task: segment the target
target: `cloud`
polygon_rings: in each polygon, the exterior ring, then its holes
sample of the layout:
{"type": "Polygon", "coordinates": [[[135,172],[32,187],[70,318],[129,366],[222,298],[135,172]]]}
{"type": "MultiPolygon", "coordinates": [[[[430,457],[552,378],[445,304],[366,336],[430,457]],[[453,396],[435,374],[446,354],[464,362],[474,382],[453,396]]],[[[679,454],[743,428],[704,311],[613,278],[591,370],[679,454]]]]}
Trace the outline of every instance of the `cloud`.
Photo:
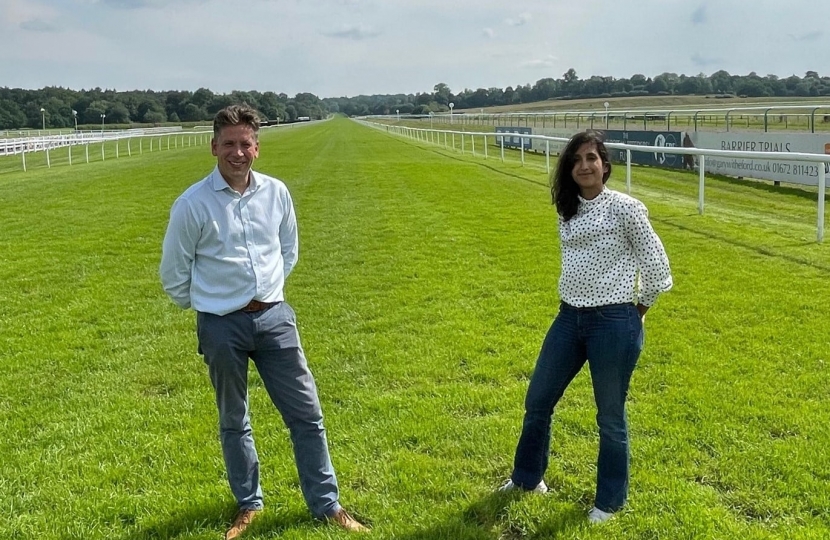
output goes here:
{"type": "Polygon", "coordinates": [[[552,55],[547,55],[546,57],[538,59],[533,59],[524,61],[520,63],[520,67],[525,68],[533,69],[542,68],[553,68],[555,65],[558,58],[552,55]]]}
{"type": "Polygon", "coordinates": [[[101,0],[101,3],[117,9],[136,9],[148,7],[152,7],[159,4],[158,2],[151,0],[101,0]]]}
{"type": "Polygon", "coordinates": [[[370,27],[359,25],[344,25],[341,29],[328,32],[323,32],[323,35],[330,37],[358,41],[376,37],[382,34],[381,32],[370,27]]]}
{"type": "Polygon", "coordinates": [[[156,8],[160,9],[171,5],[185,3],[183,4],[204,3],[209,0],[98,0],[98,3],[117,9],[125,9],[129,10],[133,9],[152,8],[156,8]]]}
{"type": "Polygon", "coordinates": [[[699,67],[703,67],[712,65],[717,64],[721,64],[723,63],[722,59],[705,57],[700,54],[696,52],[691,56],[691,60],[695,65],[699,67]]]}
{"type": "Polygon", "coordinates": [[[532,17],[530,13],[525,12],[521,14],[516,18],[509,18],[504,21],[507,25],[516,27],[525,25],[530,21],[532,17]]]}
{"type": "Polygon", "coordinates": [[[701,5],[692,13],[691,20],[693,24],[698,25],[706,23],[708,19],[708,17],[705,5],[701,5]]]}
{"type": "Polygon", "coordinates": [[[55,25],[42,19],[32,19],[21,22],[19,26],[21,29],[33,32],[46,32],[44,33],[58,32],[59,30],[55,25]]]}
{"type": "Polygon", "coordinates": [[[798,35],[788,34],[791,39],[797,42],[811,42],[817,40],[823,36],[823,31],[814,31],[798,35]]]}
{"type": "Polygon", "coordinates": [[[484,28],[483,31],[483,35],[486,37],[491,39],[494,38],[495,34],[494,30],[491,28],[484,28]]]}

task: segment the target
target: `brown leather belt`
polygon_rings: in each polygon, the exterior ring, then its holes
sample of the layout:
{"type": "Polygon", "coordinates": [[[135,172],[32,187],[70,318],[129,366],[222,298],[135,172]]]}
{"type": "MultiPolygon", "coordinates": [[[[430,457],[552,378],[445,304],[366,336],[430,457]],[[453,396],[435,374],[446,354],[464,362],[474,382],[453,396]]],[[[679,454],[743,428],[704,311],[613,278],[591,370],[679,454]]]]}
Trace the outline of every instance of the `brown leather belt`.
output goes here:
{"type": "Polygon", "coordinates": [[[257,312],[265,310],[270,308],[278,304],[280,302],[263,302],[256,300],[251,300],[248,304],[241,309],[241,311],[246,312],[257,312]]]}

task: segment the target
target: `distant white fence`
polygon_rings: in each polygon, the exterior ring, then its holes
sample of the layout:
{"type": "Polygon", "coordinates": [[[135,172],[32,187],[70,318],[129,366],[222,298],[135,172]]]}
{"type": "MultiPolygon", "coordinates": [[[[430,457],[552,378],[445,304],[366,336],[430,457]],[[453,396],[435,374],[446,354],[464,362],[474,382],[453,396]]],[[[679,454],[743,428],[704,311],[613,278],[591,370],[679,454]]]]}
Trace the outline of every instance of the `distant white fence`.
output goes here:
{"type": "MultiPolygon", "coordinates": [[[[89,144],[101,144],[101,160],[105,159],[105,143],[114,142],[115,158],[120,157],[121,141],[126,141],[125,152],[127,156],[166,149],[168,150],[206,144],[210,142],[213,135],[212,127],[201,127],[193,131],[183,131],[180,125],[172,127],[142,128],[123,130],[84,131],[28,137],[0,139],[0,158],[18,155],[20,156],[22,170],[27,171],[26,154],[34,152],[45,152],[47,167],[52,168],[50,152],[57,149],[68,147],[68,164],[73,165],[72,147],[84,146],[83,158],[86,163],[90,163],[89,144]]],[[[271,126],[263,126],[261,130],[296,126],[302,124],[282,124],[271,126]]],[[[301,125],[308,125],[314,122],[307,122],[301,125]]]]}
{"type": "Polygon", "coordinates": [[[370,115],[362,118],[392,120],[409,119],[432,123],[433,120],[445,123],[467,125],[495,125],[506,122],[525,127],[574,128],[578,130],[608,128],[612,124],[625,130],[642,124],[642,130],[682,129],[682,120],[696,132],[705,125],[708,129],[731,131],[737,127],[742,129],[745,120],[747,129],[754,128],[768,132],[771,128],[788,130],[801,128],[802,123],[812,134],[817,131],[817,112],[824,111],[819,116],[825,127],[830,120],[830,102],[797,103],[775,103],[728,107],[702,108],[692,105],[684,108],[662,109],[655,107],[641,107],[625,109],[611,108],[604,110],[566,110],[491,112],[454,111],[418,115],[408,114],[370,115]]]}
{"type": "MultiPolygon", "coordinates": [[[[402,136],[422,142],[439,145],[456,150],[460,148],[462,154],[466,152],[465,142],[469,139],[471,154],[476,157],[476,136],[482,141],[483,158],[488,159],[488,139],[496,146],[500,147],[500,159],[504,162],[505,139],[518,138],[522,165],[525,165],[525,140],[543,141],[545,146],[546,170],[549,174],[551,170],[550,159],[552,148],[557,153],[568,142],[569,138],[521,133],[498,133],[426,129],[375,123],[364,120],[355,120],[362,124],[392,134],[402,136]],[[461,145],[456,146],[457,137],[461,145]]],[[[793,162],[823,164],[817,167],[817,184],[818,188],[817,203],[817,242],[823,242],[826,186],[826,172],[830,165],[830,155],[788,152],[754,152],[721,150],[698,148],[672,147],[670,153],[697,156],[698,160],[697,167],[699,176],[698,193],[698,214],[704,214],[705,172],[705,156],[759,160],[788,160],[793,162]]],[[[669,150],[664,146],[648,146],[617,143],[606,143],[606,147],[625,151],[626,159],[626,188],[629,194],[631,190],[631,176],[632,152],[644,152],[663,154],[669,150]]]]}
{"type": "Polygon", "coordinates": [[[204,131],[200,132],[177,133],[153,131],[148,133],[143,130],[126,130],[122,131],[84,132],[70,134],[16,139],[0,139],[0,156],[20,155],[23,172],[27,171],[26,154],[33,152],[45,152],[47,167],[51,168],[51,161],[50,152],[56,149],[68,147],[68,155],[69,165],[73,163],[72,147],[79,146],[84,146],[84,161],[89,164],[89,144],[101,144],[101,159],[105,160],[105,143],[111,141],[115,142],[115,158],[120,157],[119,150],[120,146],[119,141],[126,140],[126,152],[128,156],[132,156],[134,150],[139,154],[143,154],[146,140],[148,151],[161,150],[166,140],[167,149],[204,144],[210,140],[211,132],[204,131]],[[133,147],[133,139],[137,139],[137,146],[133,147]]]}

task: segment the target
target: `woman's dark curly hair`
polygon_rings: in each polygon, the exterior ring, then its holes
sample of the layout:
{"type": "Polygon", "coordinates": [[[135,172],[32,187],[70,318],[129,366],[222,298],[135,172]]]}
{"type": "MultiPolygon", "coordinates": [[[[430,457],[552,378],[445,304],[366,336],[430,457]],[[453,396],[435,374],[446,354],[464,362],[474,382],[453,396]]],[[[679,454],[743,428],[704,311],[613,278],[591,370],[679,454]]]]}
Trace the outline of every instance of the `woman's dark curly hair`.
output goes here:
{"type": "Polygon", "coordinates": [[[553,173],[551,181],[551,193],[553,203],[556,207],[558,213],[566,222],[576,214],[579,204],[578,196],[580,192],[579,187],[573,178],[572,173],[575,164],[577,151],[582,145],[587,143],[595,145],[597,152],[606,168],[603,177],[603,184],[606,183],[611,173],[611,164],[607,148],[604,144],[601,132],[591,131],[584,131],[573,136],[560,154],[556,168],[553,173]]]}

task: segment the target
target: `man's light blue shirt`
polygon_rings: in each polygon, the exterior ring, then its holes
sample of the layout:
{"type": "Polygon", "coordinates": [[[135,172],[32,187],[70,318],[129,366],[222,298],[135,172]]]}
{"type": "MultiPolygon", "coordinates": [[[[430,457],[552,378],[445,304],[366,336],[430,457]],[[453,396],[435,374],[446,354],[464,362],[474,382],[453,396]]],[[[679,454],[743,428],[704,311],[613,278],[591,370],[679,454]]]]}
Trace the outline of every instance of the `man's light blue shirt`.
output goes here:
{"type": "Polygon", "coordinates": [[[291,197],[286,186],[277,179],[251,171],[249,185],[243,194],[233,191],[216,168],[211,174],[185,191],[173,204],[163,245],[160,274],[164,290],[175,303],[185,309],[191,307],[197,311],[223,315],[241,309],[253,299],[265,302],[283,301],[284,282],[298,260],[298,238],[296,220],[291,197]]]}

